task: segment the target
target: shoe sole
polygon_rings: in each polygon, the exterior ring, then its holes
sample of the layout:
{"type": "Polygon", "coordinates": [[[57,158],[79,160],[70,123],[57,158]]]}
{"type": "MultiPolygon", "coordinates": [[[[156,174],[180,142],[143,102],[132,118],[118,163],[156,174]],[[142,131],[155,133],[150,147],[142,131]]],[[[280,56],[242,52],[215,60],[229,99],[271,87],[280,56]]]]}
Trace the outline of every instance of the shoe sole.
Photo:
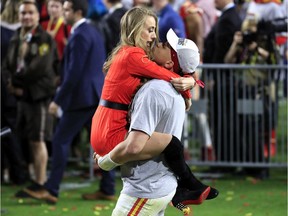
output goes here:
{"type": "Polygon", "coordinates": [[[197,200],[187,200],[180,202],[184,205],[197,205],[202,204],[205,199],[206,201],[207,196],[209,195],[210,191],[211,188],[209,187],[207,187],[202,193],[197,200]]]}
{"type": "Polygon", "coordinates": [[[54,199],[55,198],[51,198],[55,200],[51,201],[53,200],[50,199],[40,196],[33,191],[30,190],[26,188],[23,190],[32,198],[37,199],[35,200],[45,201],[46,203],[55,205],[57,203],[58,199],[56,198],[54,199]]]}

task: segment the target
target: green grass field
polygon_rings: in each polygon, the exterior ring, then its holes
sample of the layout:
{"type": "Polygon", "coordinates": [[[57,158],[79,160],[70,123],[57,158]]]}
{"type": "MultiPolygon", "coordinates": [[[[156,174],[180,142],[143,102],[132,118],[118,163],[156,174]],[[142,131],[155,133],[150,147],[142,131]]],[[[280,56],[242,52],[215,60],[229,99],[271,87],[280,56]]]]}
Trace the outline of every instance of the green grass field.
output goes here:
{"type": "MultiPolygon", "coordinates": [[[[270,178],[266,180],[257,180],[249,177],[225,175],[220,178],[212,180],[202,180],[207,184],[214,186],[220,191],[220,195],[214,200],[205,201],[202,205],[192,206],[192,213],[189,215],[198,216],[287,216],[287,169],[271,169],[270,178]]],[[[33,199],[20,199],[14,198],[13,194],[23,187],[8,185],[1,185],[1,215],[14,216],[63,216],[67,215],[72,216],[107,216],[111,215],[112,210],[116,202],[96,201],[85,201],[81,199],[81,194],[93,192],[98,189],[99,180],[96,178],[93,182],[85,187],[70,189],[63,189],[60,194],[59,202],[55,205],[49,205],[33,199]]],[[[88,183],[87,180],[77,177],[66,177],[63,182],[67,184],[75,183],[80,184],[88,183]]],[[[168,206],[165,216],[173,216],[182,215],[181,212],[170,206],[168,206]]],[[[122,186],[121,180],[117,177],[117,196],[122,186]]]]}
{"type": "MultiPolygon", "coordinates": [[[[211,180],[203,180],[205,183],[215,187],[220,191],[220,195],[214,200],[205,201],[202,205],[192,206],[192,212],[189,216],[287,216],[287,169],[271,168],[270,173],[270,178],[265,180],[257,180],[250,177],[227,175],[217,179],[211,180]]],[[[13,194],[23,187],[10,185],[1,185],[1,215],[6,216],[86,216],[110,216],[116,202],[98,201],[85,201],[81,199],[81,193],[91,193],[98,189],[99,179],[96,178],[92,183],[78,176],[64,178],[63,183],[67,185],[87,185],[84,187],[78,188],[63,189],[60,194],[59,202],[55,205],[49,205],[33,199],[16,199],[13,194]]],[[[280,128],[277,132],[278,142],[281,142],[281,151],[285,152],[284,156],[287,161],[287,102],[279,104],[279,117],[278,127],[280,128]]],[[[168,205],[165,216],[174,216],[183,215],[180,211],[168,205]]],[[[89,152],[87,148],[87,134],[83,133],[83,147],[82,152],[89,152]]],[[[122,185],[121,178],[117,177],[117,195],[119,195],[122,185]]],[[[192,170],[195,172],[204,172],[202,170],[192,170]]],[[[88,167],[84,168],[87,172],[88,167]]],[[[273,160],[277,161],[277,157],[273,160]]],[[[279,161],[283,162],[283,158],[279,161]]]]}

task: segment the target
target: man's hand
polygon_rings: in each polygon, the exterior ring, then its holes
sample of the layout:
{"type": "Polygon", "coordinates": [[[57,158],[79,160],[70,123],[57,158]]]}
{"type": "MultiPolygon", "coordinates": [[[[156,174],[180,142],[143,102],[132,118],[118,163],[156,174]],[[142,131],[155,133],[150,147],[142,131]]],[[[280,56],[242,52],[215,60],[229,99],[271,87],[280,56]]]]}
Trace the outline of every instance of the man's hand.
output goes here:
{"type": "Polygon", "coordinates": [[[181,77],[177,78],[172,78],[170,82],[172,83],[175,88],[179,91],[185,91],[191,89],[195,86],[196,83],[194,78],[192,77],[181,77]]]}
{"type": "Polygon", "coordinates": [[[19,97],[23,96],[24,91],[23,90],[22,88],[14,87],[12,84],[11,80],[9,78],[7,85],[7,89],[9,93],[19,97]]]}
{"type": "Polygon", "coordinates": [[[110,156],[110,153],[105,155],[102,157],[96,153],[94,153],[93,156],[94,161],[99,164],[97,165],[102,169],[106,171],[109,171],[117,167],[118,166],[122,165],[120,164],[118,164],[113,161],[112,160],[110,156]]]}
{"type": "Polygon", "coordinates": [[[24,93],[22,88],[18,88],[14,87],[14,95],[19,97],[23,96],[23,92],[24,93]]]}
{"type": "Polygon", "coordinates": [[[53,101],[52,101],[49,106],[48,111],[49,113],[57,117],[57,112],[60,107],[53,101]]]}

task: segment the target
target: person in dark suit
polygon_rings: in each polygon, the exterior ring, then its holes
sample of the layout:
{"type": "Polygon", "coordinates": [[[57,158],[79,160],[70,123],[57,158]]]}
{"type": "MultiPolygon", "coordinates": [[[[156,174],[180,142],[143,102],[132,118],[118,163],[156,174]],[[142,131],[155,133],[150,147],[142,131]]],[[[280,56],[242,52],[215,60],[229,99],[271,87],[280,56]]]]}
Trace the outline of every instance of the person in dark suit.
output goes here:
{"type": "Polygon", "coordinates": [[[108,13],[103,17],[102,22],[105,22],[104,31],[105,36],[106,50],[108,54],[111,53],[112,49],[117,46],[117,45],[120,40],[120,21],[122,17],[128,9],[124,7],[120,0],[105,0],[104,2],[106,6],[108,9],[108,13]]]}
{"type": "Polygon", "coordinates": [[[212,28],[205,41],[204,48],[205,48],[204,55],[204,60],[203,58],[204,63],[224,63],[224,58],[231,45],[233,41],[234,33],[241,29],[241,20],[234,3],[233,4],[233,0],[215,0],[215,4],[216,8],[222,12],[221,16],[219,17],[217,21],[212,28]]]}
{"type": "MultiPolygon", "coordinates": [[[[85,18],[88,6],[86,0],[66,0],[63,5],[64,11],[64,18],[66,23],[72,26],[71,32],[64,55],[62,81],[61,85],[49,107],[49,112],[57,117],[59,110],[64,110],[58,123],[52,142],[52,163],[50,176],[42,188],[36,190],[32,190],[28,188],[25,190],[31,197],[51,203],[55,203],[58,201],[59,189],[66,165],[70,146],[76,134],[86,125],[90,126],[93,115],[97,107],[101,93],[104,80],[104,75],[102,71],[102,67],[106,57],[104,43],[100,34],[96,29],[86,22],[85,18]]],[[[107,199],[113,199],[115,191],[114,172],[109,172],[103,171],[100,186],[100,190],[107,195],[107,199]]]]}
{"type": "MultiPolygon", "coordinates": [[[[122,17],[128,9],[125,8],[121,2],[121,0],[104,0],[103,2],[107,8],[108,10],[107,14],[102,18],[98,20],[100,21],[96,24],[97,20],[93,20],[92,25],[99,28],[103,35],[105,40],[105,46],[107,55],[108,54],[115,48],[120,40],[120,21],[122,17]]],[[[95,192],[82,194],[82,198],[85,200],[94,200],[105,199],[110,198],[101,191],[97,191],[95,192]]]]}
{"type": "MultiPolygon", "coordinates": [[[[214,85],[208,92],[210,107],[210,120],[209,124],[212,128],[212,142],[214,145],[215,152],[217,152],[216,159],[220,161],[227,161],[231,160],[231,156],[229,153],[229,146],[233,145],[233,132],[233,127],[229,127],[230,123],[233,119],[230,114],[235,108],[233,103],[232,106],[229,100],[232,96],[233,91],[229,91],[234,87],[230,79],[233,75],[226,70],[211,70],[204,74],[209,76],[207,77],[214,85]],[[227,114],[223,115],[223,110],[228,110],[227,114]]],[[[233,0],[215,0],[215,7],[222,12],[221,16],[217,20],[204,42],[203,62],[206,63],[223,64],[225,56],[229,49],[233,41],[234,33],[240,30],[242,21],[238,13],[233,0]]]]}

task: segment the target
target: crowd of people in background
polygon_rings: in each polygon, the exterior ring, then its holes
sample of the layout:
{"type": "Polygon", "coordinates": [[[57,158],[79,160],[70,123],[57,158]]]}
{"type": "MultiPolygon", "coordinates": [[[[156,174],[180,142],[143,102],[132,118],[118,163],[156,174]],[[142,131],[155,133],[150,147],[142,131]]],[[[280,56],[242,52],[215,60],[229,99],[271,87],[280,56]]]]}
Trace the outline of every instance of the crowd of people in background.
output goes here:
{"type": "MultiPolygon", "coordinates": [[[[159,37],[161,42],[166,42],[166,34],[171,27],[180,38],[188,38],[195,42],[199,49],[201,63],[206,64],[287,64],[288,53],[287,40],[287,18],[288,0],[272,0],[139,0],[87,0],[88,7],[66,0],[1,0],[1,130],[8,127],[13,131],[1,138],[1,179],[4,183],[4,170],[9,170],[10,183],[19,184],[30,182],[29,186],[16,193],[16,197],[26,197],[41,189],[45,201],[56,204],[60,185],[65,169],[73,141],[84,127],[90,132],[91,120],[99,102],[104,80],[103,64],[120,40],[120,18],[130,9],[136,6],[149,8],[157,14],[159,22],[159,37]],[[286,29],[277,29],[269,35],[261,34],[268,37],[254,37],[262,28],[261,23],[270,23],[282,19],[286,25],[286,29]],[[51,174],[47,180],[48,160],[51,155],[51,174]],[[84,22],[88,24],[82,30],[77,27],[84,22]],[[83,13],[75,12],[75,8],[83,13]],[[95,48],[92,53],[91,47],[95,48]]],[[[216,157],[212,149],[221,146],[223,135],[220,127],[214,127],[209,124],[207,115],[202,114],[197,117],[205,138],[203,146],[203,158],[213,161],[216,157]]],[[[109,171],[101,170],[102,179],[98,190],[90,194],[83,194],[82,198],[87,200],[115,200],[115,170],[109,171]]],[[[229,88],[222,83],[216,83],[209,91],[213,92],[218,88],[229,88]]],[[[207,73],[210,78],[217,80],[216,73],[208,69],[207,73]]],[[[285,92],[287,93],[287,72],[280,76],[286,80],[285,92]]],[[[230,121],[229,116],[224,120],[216,117],[214,122],[230,121]]],[[[218,97],[210,98],[212,104],[219,103],[218,97]]],[[[210,106],[211,112],[218,113],[217,106],[210,106]]],[[[229,79],[231,75],[224,71],[225,79],[229,79]]],[[[256,72],[264,81],[268,78],[262,76],[261,72],[256,72]]],[[[227,135],[234,133],[232,128],[228,128],[227,135]]]]}

